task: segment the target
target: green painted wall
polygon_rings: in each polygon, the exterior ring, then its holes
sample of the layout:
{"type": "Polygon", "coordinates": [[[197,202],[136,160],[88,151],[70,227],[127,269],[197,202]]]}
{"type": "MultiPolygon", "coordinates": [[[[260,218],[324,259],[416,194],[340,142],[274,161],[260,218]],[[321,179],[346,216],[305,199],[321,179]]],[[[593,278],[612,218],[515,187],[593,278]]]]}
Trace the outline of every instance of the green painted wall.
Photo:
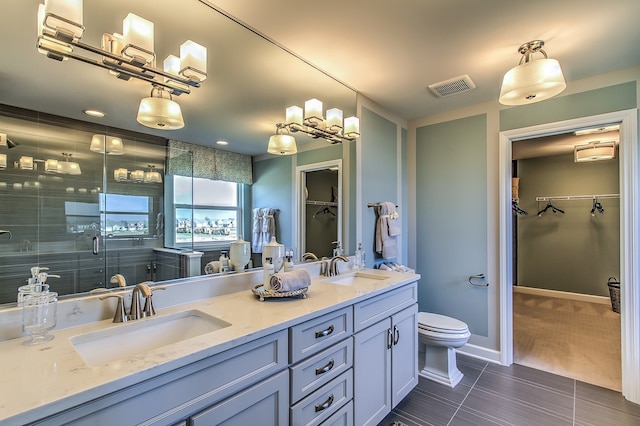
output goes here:
{"type": "Polygon", "coordinates": [[[597,200],[603,205],[605,213],[592,215],[593,200],[552,201],[553,205],[565,212],[564,214],[548,212],[538,216],[537,212],[545,208],[547,202],[535,202],[536,197],[575,195],[619,194],[618,160],[614,160],[583,163],[574,163],[573,154],[518,160],[518,175],[520,179],[520,207],[529,212],[528,216],[517,216],[517,284],[523,286],[603,296],[608,296],[607,279],[612,276],[619,278],[620,257],[619,252],[620,220],[619,199],[605,199],[597,200]]]}
{"type": "Polygon", "coordinates": [[[416,128],[416,193],[417,272],[421,274],[419,285],[419,306],[421,311],[439,313],[457,318],[467,323],[473,334],[488,336],[488,310],[487,287],[473,287],[467,282],[471,274],[485,273],[487,269],[487,133],[486,122],[487,118],[485,114],[416,128]]]}

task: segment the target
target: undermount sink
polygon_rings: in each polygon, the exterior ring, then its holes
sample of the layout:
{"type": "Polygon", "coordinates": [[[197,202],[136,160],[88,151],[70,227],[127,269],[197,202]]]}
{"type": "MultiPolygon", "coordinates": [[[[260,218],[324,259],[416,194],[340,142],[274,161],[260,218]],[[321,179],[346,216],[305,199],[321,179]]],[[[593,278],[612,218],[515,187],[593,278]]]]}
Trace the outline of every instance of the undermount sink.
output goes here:
{"type": "Polygon", "coordinates": [[[389,277],[384,275],[373,274],[364,272],[357,271],[355,272],[339,275],[322,280],[327,283],[349,286],[356,284],[368,284],[377,282],[383,280],[389,279],[389,277]]]}
{"type": "Polygon", "coordinates": [[[190,310],[171,314],[151,317],[129,322],[110,328],[72,337],[70,340],[75,349],[87,365],[92,366],[103,365],[113,361],[125,359],[131,356],[146,352],[191,338],[225,328],[232,324],[197,310],[190,310]]]}

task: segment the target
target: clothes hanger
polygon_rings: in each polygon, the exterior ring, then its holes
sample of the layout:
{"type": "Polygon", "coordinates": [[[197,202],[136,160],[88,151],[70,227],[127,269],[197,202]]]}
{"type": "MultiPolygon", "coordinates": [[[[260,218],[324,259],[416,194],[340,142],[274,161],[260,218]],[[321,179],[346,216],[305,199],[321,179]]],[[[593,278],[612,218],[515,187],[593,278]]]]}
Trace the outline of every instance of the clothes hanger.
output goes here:
{"type": "Polygon", "coordinates": [[[595,211],[597,210],[599,213],[604,214],[604,209],[601,203],[597,201],[598,200],[594,198],[592,210],[591,208],[591,215],[594,216],[595,216],[595,211]]]}
{"type": "Polygon", "coordinates": [[[512,209],[516,214],[523,215],[527,215],[530,214],[526,211],[520,208],[519,205],[518,201],[515,199],[513,199],[512,202],[512,209]]]}
{"type": "Polygon", "coordinates": [[[543,216],[541,215],[547,211],[547,210],[551,209],[553,213],[560,213],[564,214],[565,213],[563,210],[556,207],[552,204],[550,200],[549,200],[546,206],[542,211],[541,209],[538,213],[538,216],[543,216]]]}

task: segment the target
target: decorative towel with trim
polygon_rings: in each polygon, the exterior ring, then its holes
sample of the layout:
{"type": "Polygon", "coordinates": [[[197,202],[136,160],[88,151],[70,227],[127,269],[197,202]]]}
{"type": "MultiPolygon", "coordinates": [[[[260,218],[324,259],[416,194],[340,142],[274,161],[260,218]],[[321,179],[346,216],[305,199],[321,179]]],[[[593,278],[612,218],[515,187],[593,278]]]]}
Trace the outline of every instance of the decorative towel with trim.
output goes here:
{"type": "Polygon", "coordinates": [[[262,227],[261,238],[262,242],[261,245],[269,244],[272,238],[276,236],[275,210],[271,208],[261,208],[262,218],[262,227]]]}
{"type": "Polygon", "coordinates": [[[272,290],[278,292],[285,292],[292,291],[308,287],[311,285],[311,278],[309,273],[304,269],[296,269],[292,271],[277,273],[271,276],[270,283],[272,290]]]}
{"type": "Polygon", "coordinates": [[[252,253],[262,253],[262,223],[263,217],[261,208],[253,208],[253,217],[252,240],[252,253]]]}
{"type": "Polygon", "coordinates": [[[383,259],[389,259],[396,258],[398,255],[396,236],[401,233],[401,228],[398,214],[394,203],[388,202],[380,202],[378,209],[378,217],[375,230],[375,238],[376,252],[382,255],[383,259]]]}

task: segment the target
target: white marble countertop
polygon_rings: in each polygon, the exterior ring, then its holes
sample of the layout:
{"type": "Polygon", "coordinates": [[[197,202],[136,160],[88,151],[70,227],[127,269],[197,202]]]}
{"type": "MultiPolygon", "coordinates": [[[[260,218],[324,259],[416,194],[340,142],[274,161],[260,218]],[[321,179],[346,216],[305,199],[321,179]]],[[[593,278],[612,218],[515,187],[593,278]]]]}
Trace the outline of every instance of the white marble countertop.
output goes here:
{"type": "Polygon", "coordinates": [[[23,346],[24,337],[0,342],[0,424],[24,424],[107,394],[216,354],[257,338],[273,333],[310,318],[346,306],[396,287],[416,281],[420,275],[376,270],[365,270],[369,273],[388,277],[381,280],[371,280],[360,285],[345,286],[323,282],[326,277],[314,277],[306,298],[292,298],[285,301],[266,300],[262,302],[247,289],[232,293],[163,308],[162,299],[154,300],[158,316],[193,309],[221,319],[232,325],[221,329],[97,367],[87,366],[69,340],[74,336],[112,327],[124,327],[133,323],[113,324],[110,319],[53,331],[54,340],[37,346],[23,346]]]}

